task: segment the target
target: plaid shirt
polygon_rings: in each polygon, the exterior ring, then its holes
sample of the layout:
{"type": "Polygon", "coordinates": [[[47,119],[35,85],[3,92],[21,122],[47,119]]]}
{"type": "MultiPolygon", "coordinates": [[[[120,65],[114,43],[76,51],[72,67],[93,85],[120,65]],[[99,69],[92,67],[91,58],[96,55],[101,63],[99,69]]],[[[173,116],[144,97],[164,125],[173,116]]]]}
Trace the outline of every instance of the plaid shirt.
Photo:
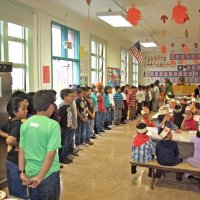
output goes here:
{"type": "Polygon", "coordinates": [[[155,148],[152,141],[151,142],[151,138],[149,141],[144,144],[143,144],[138,147],[136,147],[132,146],[132,156],[131,156],[134,161],[143,163],[148,162],[153,160],[153,156],[151,155],[155,155],[155,148]]]}

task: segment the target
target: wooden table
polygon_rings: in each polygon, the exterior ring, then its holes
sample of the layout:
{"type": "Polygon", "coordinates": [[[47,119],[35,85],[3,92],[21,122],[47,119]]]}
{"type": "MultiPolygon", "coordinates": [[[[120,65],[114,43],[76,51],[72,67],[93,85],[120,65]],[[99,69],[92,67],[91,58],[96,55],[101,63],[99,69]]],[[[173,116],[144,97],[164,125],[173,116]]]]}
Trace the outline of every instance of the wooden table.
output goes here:
{"type": "MultiPolygon", "coordinates": [[[[173,130],[172,132],[173,136],[173,140],[176,141],[179,149],[179,153],[181,158],[185,158],[192,157],[194,154],[194,144],[191,142],[192,138],[196,136],[196,131],[183,131],[180,133],[175,133],[173,130]]],[[[157,143],[157,142],[161,140],[161,137],[158,135],[158,131],[156,127],[148,127],[148,131],[147,135],[149,135],[153,142],[157,143]]]]}
{"type": "Polygon", "coordinates": [[[198,86],[199,85],[173,85],[173,90],[175,95],[191,95],[198,86]]]}

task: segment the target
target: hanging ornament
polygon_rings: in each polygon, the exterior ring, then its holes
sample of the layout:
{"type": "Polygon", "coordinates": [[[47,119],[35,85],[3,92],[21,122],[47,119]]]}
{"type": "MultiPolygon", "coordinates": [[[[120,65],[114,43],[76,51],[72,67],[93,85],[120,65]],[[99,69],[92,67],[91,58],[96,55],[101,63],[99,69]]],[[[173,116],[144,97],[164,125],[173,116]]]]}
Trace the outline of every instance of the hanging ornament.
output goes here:
{"type": "Polygon", "coordinates": [[[173,43],[171,43],[171,47],[173,48],[175,44],[173,43]]]}
{"type": "Polygon", "coordinates": [[[166,35],[166,31],[164,29],[162,32],[162,37],[165,37],[166,35]]]}
{"type": "Polygon", "coordinates": [[[86,0],[87,5],[90,6],[91,0],[86,0]]]}
{"type": "Polygon", "coordinates": [[[189,34],[187,28],[185,31],[185,38],[188,39],[189,34]]]}
{"type": "Polygon", "coordinates": [[[163,21],[164,25],[168,19],[169,18],[165,15],[163,15],[162,14],[161,19],[163,21]]]}
{"type": "Polygon", "coordinates": [[[183,44],[182,42],[181,47],[184,48],[185,46],[184,42],[183,44]]]}
{"type": "Polygon", "coordinates": [[[162,54],[166,54],[167,50],[166,45],[164,43],[161,47],[161,50],[162,54]]]}
{"type": "Polygon", "coordinates": [[[180,24],[184,24],[189,18],[189,17],[187,13],[187,8],[184,6],[182,6],[180,1],[178,1],[178,5],[175,6],[172,11],[172,19],[174,19],[176,23],[180,24]]]}
{"type": "Polygon", "coordinates": [[[185,44],[184,49],[184,51],[186,55],[189,53],[189,50],[187,46],[185,44]]]}
{"type": "Polygon", "coordinates": [[[195,48],[197,49],[198,45],[198,43],[194,43],[195,48]]]}
{"type": "Polygon", "coordinates": [[[127,19],[132,25],[137,26],[138,25],[138,21],[141,20],[141,12],[138,8],[137,10],[133,5],[133,7],[128,9],[127,15],[127,19]]]}

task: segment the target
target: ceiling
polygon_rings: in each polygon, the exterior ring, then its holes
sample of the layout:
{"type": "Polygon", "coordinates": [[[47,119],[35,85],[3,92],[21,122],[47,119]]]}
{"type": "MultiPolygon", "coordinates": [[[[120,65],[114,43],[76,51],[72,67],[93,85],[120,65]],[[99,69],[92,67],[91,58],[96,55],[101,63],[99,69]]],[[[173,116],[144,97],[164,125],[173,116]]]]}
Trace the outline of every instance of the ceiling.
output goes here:
{"type": "MultiPolygon", "coordinates": [[[[180,3],[188,8],[188,15],[190,19],[183,25],[176,24],[172,19],[172,9],[179,1],[175,0],[115,0],[91,0],[90,9],[90,20],[96,22],[118,34],[122,37],[130,41],[131,44],[139,40],[142,42],[148,40],[153,40],[160,46],[156,48],[151,48],[147,51],[159,51],[162,44],[166,44],[167,48],[171,48],[171,43],[175,43],[174,49],[181,50],[181,44],[183,43],[188,46],[190,51],[195,51],[194,42],[200,42],[200,0],[182,0],[180,3]],[[133,5],[133,1],[135,3],[135,7],[140,10],[142,14],[142,18],[138,25],[130,28],[113,28],[105,23],[100,21],[96,16],[96,12],[106,12],[110,7],[114,11],[121,11],[121,7],[127,9],[129,9],[133,5]],[[167,15],[169,20],[165,24],[160,19],[162,15],[167,15]],[[186,40],[185,33],[186,28],[188,30],[189,36],[186,40]],[[165,36],[162,35],[164,29],[165,31],[165,36]],[[120,6],[119,6],[114,2],[117,2],[120,6]]],[[[86,0],[48,0],[54,3],[59,4],[84,16],[87,17],[88,13],[88,8],[86,0]]],[[[142,48],[145,52],[147,49],[142,48]]]]}

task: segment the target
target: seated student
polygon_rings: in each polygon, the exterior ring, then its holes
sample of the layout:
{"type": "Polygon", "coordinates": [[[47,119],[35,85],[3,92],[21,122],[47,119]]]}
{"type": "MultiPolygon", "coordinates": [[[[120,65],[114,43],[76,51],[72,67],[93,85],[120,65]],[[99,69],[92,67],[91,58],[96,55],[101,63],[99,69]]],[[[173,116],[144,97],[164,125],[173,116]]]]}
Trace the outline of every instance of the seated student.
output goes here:
{"type": "Polygon", "coordinates": [[[200,98],[192,98],[192,104],[195,110],[194,114],[196,115],[200,115],[200,98]]]}
{"type": "Polygon", "coordinates": [[[143,107],[141,112],[142,116],[142,121],[144,121],[148,127],[156,127],[155,123],[149,119],[149,108],[145,107],[143,107]]]}
{"type": "Polygon", "coordinates": [[[181,126],[181,130],[186,130],[184,131],[191,130],[198,130],[197,126],[197,122],[193,119],[193,113],[194,111],[192,107],[191,106],[187,106],[185,112],[185,117],[182,122],[181,126]]]}
{"type": "Polygon", "coordinates": [[[178,125],[177,127],[171,119],[170,115],[169,110],[168,108],[163,106],[164,107],[159,108],[159,113],[158,117],[156,121],[156,126],[158,129],[164,126],[165,125],[172,130],[176,130],[174,131],[178,130],[178,125]]]}
{"type": "Polygon", "coordinates": [[[165,104],[166,104],[172,99],[176,96],[174,95],[169,92],[169,93],[166,94],[165,99],[165,104]]]}
{"type": "MultiPolygon", "coordinates": [[[[163,139],[157,143],[156,148],[156,152],[157,160],[160,165],[173,166],[183,162],[182,159],[179,158],[179,152],[178,147],[175,141],[171,141],[173,136],[171,132],[171,129],[165,126],[161,128],[160,128],[158,132],[159,136],[163,139]]],[[[176,179],[181,182],[183,173],[176,173],[176,179]]],[[[163,171],[161,170],[156,170],[156,177],[159,178],[161,177],[163,171]]]]}
{"type": "Polygon", "coordinates": [[[180,103],[181,103],[182,108],[182,112],[184,115],[185,111],[185,110],[187,106],[187,99],[185,98],[183,98],[180,103]]]}
{"type": "MultiPolygon", "coordinates": [[[[155,153],[155,148],[152,141],[151,140],[146,134],[148,130],[147,129],[147,125],[143,122],[139,122],[137,126],[136,127],[137,134],[135,135],[133,139],[132,150],[132,160],[143,163],[145,162],[149,162],[153,160],[153,156],[155,153]]],[[[134,174],[138,171],[136,171],[136,166],[132,166],[131,171],[132,174],[134,174]]],[[[148,176],[151,177],[152,169],[149,169],[149,173],[148,176]]]]}
{"type": "MultiPolygon", "coordinates": [[[[198,130],[196,134],[196,137],[193,138],[192,141],[194,144],[194,153],[193,157],[190,157],[186,159],[184,159],[184,162],[186,162],[193,167],[200,168],[200,131],[198,130]]],[[[194,177],[194,176],[189,174],[185,174],[189,179],[190,181],[190,179],[199,180],[198,178],[194,177]]]]}
{"type": "Polygon", "coordinates": [[[182,113],[182,109],[181,105],[177,104],[173,110],[173,114],[172,118],[171,118],[175,125],[178,126],[179,129],[181,126],[182,120],[183,122],[184,117],[182,113]]]}

